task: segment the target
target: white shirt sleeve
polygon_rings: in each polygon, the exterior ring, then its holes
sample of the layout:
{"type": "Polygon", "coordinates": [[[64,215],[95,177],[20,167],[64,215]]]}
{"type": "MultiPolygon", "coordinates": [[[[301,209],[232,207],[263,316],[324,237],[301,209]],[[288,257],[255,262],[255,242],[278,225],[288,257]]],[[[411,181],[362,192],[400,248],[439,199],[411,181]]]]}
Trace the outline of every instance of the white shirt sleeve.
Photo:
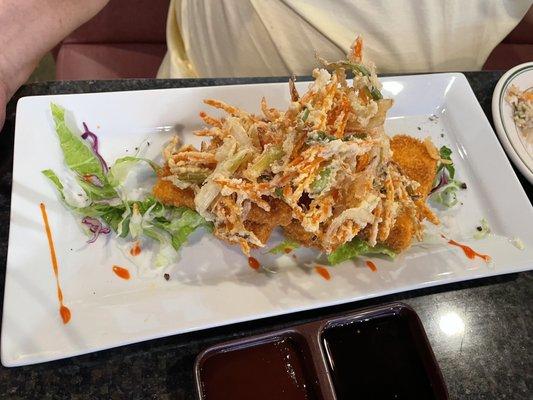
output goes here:
{"type": "Polygon", "coordinates": [[[533,0],[397,0],[393,1],[365,0],[351,1],[345,0],[172,0],[167,29],[168,52],[158,77],[229,77],[240,76],[309,75],[316,64],[315,50],[324,58],[335,61],[344,57],[356,36],[361,33],[365,40],[365,56],[376,63],[380,72],[400,73],[480,69],[493,48],[517,25],[532,4],[533,0]]]}

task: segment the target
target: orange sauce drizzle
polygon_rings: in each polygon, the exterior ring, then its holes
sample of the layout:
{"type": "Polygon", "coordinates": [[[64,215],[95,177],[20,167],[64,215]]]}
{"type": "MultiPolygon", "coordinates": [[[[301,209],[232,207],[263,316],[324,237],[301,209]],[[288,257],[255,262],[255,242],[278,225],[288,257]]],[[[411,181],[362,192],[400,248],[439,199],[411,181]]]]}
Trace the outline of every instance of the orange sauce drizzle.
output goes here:
{"type": "Polygon", "coordinates": [[[70,321],[71,317],[71,312],[69,308],[64,305],[63,300],[63,296],[59,280],[59,269],[52,234],[49,224],[45,204],[40,202],[40,208],[47,237],[50,251],[51,260],[55,278],[57,291],[57,295],[60,307],[59,310],[60,315],[64,324],[66,324],[70,321]]]}
{"type": "Polygon", "coordinates": [[[126,280],[130,279],[130,275],[129,271],[125,268],[121,267],[117,265],[113,265],[112,271],[119,277],[126,280]]]}
{"type": "Polygon", "coordinates": [[[133,256],[136,256],[140,254],[142,250],[138,242],[136,242],[130,250],[130,254],[133,256]]]}
{"type": "Polygon", "coordinates": [[[377,268],[375,264],[371,261],[366,261],[366,264],[369,269],[373,272],[377,272],[377,268]]]}
{"type": "Polygon", "coordinates": [[[257,259],[253,257],[249,257],[248,259],[248,263],[251,268],[257,271],[258,270],[259,270],[261,266],[258,260],[257,259]]]}
{"type": "Polygon", "coordinates": [[[478,257],[482,259],[486,262],[488,262],[492,259],[489,255],[481,254],[475,251],[471,248],[470,247],[463,244],[459,243],[454,240],[448,240],[448,244],[459,247],[462,249],[467,258],[472,259],[476,259],[474,258],[478,257]]]}
{"type": "Polygon", "coordinates": [[[325,267],[317,265],[315,268],[316,272],[326,280],[330,280],[331,278],[331,276],[329,272],[325,267]]]}

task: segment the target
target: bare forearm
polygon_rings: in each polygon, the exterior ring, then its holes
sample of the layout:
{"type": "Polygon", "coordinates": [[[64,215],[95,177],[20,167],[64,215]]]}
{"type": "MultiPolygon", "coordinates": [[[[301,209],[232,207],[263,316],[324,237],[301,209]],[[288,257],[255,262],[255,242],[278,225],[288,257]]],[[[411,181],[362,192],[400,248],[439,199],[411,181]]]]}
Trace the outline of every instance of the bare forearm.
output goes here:
{"type": "MultiPolygon", "coordinates": [[[[43,55],[76,28],[94,16],[110,0],[0,0],[0,90],[5,91],[4,95],[8,100],[14,93],[27,79],[43,55]]],[[[0,104],[1,108],[5,104],[0,104]]]]}

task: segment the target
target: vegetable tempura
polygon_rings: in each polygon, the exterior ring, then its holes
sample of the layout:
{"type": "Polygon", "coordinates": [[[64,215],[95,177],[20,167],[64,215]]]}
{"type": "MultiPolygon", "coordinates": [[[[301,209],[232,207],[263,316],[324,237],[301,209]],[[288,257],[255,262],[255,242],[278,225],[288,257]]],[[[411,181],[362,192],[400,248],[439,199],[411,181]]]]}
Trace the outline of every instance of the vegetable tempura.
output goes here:
{"type": "Polygon", "coordinates": [[[176,137],[164,150],[165,165],[152,194],[163,204],[193,208],[203,217],[214,224],[214,234],[220,239],[239,245],[244,253],[249,255],[251,248],[264,247],[274,228],[281,226],[288,238],[305,246],[318,248],[329,255],[355,241],[371,251],[399,252],[409,247],[413,239],[421,239],[423,219],[438,225],[438,219],[426,204],[440,157],[438,151],[429,140],[423,142],[404,135],[391,139],[385,134],[384,125],[387,112],[393,104],[392,99],[383,99],[373,63],[363,60],[363,41],[358,37],[345,61],[331,63],[319,58],[324,67],[313,71],[314,81],[302,96],[298,92],[293,78],[289,82],[291,102],[286,110],[271,108],[265,99],[260,100],[262,115],[255,115],[218,100],[206,99],[205,104],[225,112],[225,118],[215,118],[203,112],[199,114],[207,126],[195,134],[209,139],[198,148],[180,144],[176,137]],[[347,82],[347,74],[353,75],[353,82],[347,82]]]}

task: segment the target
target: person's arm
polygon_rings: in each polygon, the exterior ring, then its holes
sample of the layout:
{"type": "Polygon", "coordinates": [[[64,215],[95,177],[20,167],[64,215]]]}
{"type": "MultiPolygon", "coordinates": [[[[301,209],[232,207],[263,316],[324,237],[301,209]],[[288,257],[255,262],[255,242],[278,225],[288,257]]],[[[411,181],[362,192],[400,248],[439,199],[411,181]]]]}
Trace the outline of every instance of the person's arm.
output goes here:
{"type": "Polygon", "coordinates": [[[0,0],[0,130],[4,122],[5,105],[9,99],[15,92],[28,78],[42,57],[67,35],[95,15],[106,5],[109,0],[0,0]]]}

